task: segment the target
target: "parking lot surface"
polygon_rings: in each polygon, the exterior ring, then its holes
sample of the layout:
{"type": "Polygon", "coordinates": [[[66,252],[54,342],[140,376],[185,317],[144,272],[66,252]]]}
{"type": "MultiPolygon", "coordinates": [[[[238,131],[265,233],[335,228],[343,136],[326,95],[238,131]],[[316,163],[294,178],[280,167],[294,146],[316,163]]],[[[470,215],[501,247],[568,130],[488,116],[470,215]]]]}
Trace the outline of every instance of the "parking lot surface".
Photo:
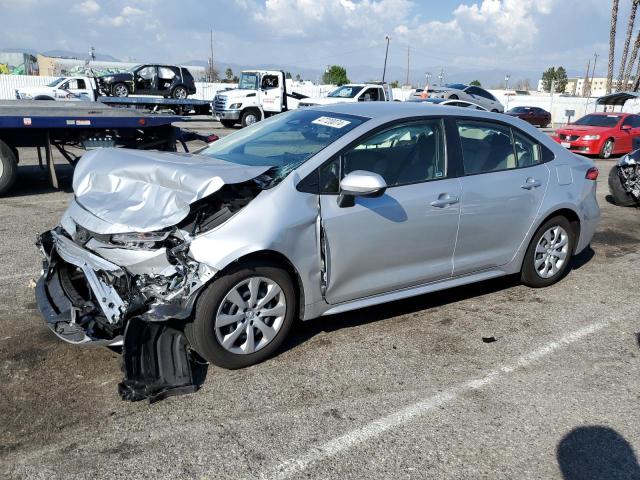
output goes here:
{"type": "MultiPolygon", "coordinates": [[[[267,362],[242,370],[228,371],[210,367],[207,380],[198,393],[152,404],[121,402],[115,387],[121,378],[119,355],[105,348],[81,348],[61,343],[45,327],[36,308],[32,283],[40,268],[40,257],[33,243],[36,234],[55,225],[70,199],[70,167],[60,167],[63,190],[53,191],[32,158],[20,167],[17,187],[0,202],[0,402],[0,478],[164,478],[249,479],[319,478],[326,479],[397,478],[409,479],[638,478],[640,371],[637,333],[640,329],[640,209],[614,207],[607,200],[606,178],[614,161],[600,161],[599,202],[602,209],[602,221],[590,249],[579,256],[567,277],[552,287],[537,290],[521,286],[516,278],[505,278],[299,324],[281,352],[267,362]]],[[[196,127],[225,134],[216,124],[201,124],[196,127]]]]}

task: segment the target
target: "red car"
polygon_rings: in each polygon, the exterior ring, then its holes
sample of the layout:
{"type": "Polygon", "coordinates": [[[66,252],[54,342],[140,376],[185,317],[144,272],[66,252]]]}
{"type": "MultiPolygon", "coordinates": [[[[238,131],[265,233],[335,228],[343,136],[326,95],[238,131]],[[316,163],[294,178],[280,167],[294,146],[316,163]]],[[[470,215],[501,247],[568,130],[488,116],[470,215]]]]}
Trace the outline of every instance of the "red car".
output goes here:
{"type": "Polygon", "coordinates": [[[613,154],[625,154],[633,151],[633,139],[640,136],[640,115],[625,113],[618,113],[596,112],[583,117],[563,128],[557,130],[554,139],[573,152],[588,155],[598,155],[602,158],[608,158],[613,154]]]}
{"type": "Polygon", "coordinates": [[[551,123],[551,114],[542,108],[526,106],[518,106],[511,109],[504,113],[508,115],[520,118],[535,126],[545,127],[551,123]]]}

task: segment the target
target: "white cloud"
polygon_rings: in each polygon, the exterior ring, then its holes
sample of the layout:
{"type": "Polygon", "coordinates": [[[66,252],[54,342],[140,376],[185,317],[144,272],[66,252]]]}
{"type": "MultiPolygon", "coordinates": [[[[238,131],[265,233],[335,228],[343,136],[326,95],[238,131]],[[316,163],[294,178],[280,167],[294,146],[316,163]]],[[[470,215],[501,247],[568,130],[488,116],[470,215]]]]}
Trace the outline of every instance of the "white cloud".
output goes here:
{"type": "Polygon", "coordinates": [[[87,0],[74,6],[74,10],[80,14],[88,16],[93,15],[100,11],[101,9],[100,5],[94,0],[87,0]]]}

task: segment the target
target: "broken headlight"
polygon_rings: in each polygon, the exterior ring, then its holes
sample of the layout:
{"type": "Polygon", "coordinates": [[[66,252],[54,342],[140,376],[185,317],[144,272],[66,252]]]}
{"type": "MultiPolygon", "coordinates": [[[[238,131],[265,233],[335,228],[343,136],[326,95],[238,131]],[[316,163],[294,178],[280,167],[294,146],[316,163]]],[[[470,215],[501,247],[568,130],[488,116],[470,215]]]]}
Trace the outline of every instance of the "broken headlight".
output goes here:
{"type": "Polygon", "coordinates": [[[115,234],[110,237],[111,243],[118,244],[128,248],[146,249],[155,247],[157,242],[165,241],[171,233],[170,231],[160,231],[158,232],[139,232],[115,234]]]}

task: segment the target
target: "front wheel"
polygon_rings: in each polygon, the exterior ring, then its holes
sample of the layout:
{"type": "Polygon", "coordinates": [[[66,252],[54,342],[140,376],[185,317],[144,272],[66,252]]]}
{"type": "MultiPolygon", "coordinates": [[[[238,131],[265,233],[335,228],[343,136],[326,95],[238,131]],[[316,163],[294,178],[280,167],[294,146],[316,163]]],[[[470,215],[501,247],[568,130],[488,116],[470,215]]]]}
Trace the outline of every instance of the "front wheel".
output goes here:
{"type": "Polygon", "coordinates": [[[537,231],[532,239],[525,255],[521,271],[521,280],[525,285],[536,288],[549,286],[561,279],[566,272],[570,264],[575,244],[575,234],[570,222],[564,216],[557,216],[546,221],[537,231]]]}
{"type": "Polygon", "coordinates": [[[599,154],[600,158],[604,159],[608,159],[611,155],[613,151],[614,147],[614,141],[611,139],[607,139],[604,143],[601,149],[599,154]]]}
{"type": "Polygon", "coordinates": [[[608,182],[609,190],[613,198],[615,204],[619,206],[624,206],[624,207],[637,205],[638,203],[634,197],[625,190],[617,166],[614,166],[609,173],[608,182]]]}
{"type": "Polygon", "coordinates": [[[260,120],[259,114],[257,111],[253,110],[247,110],[242,114],[241,119],[241,124],[243,128],[252,125],[260,120]]]}
{"type": "Polygon", "coordinates": [[[112,91],[113,95],[117,97],[127,97],[129,94],[129,90],[126,84],[122,83],[118,83],[113,86],[112,91]]]}
{"type": "Polygon", "coordinates": [[[291,277],[284,269],[265,263],[240,265],[216,280],[204,291],[197,302],[194,321],[186,326],[185,332],[192,346],[200,355],[213,364],[223,368],[234,369],[246,367],[260,362],[268,358],[280,347],[292,327],[297,310],[297,298],[291,277]]]}

